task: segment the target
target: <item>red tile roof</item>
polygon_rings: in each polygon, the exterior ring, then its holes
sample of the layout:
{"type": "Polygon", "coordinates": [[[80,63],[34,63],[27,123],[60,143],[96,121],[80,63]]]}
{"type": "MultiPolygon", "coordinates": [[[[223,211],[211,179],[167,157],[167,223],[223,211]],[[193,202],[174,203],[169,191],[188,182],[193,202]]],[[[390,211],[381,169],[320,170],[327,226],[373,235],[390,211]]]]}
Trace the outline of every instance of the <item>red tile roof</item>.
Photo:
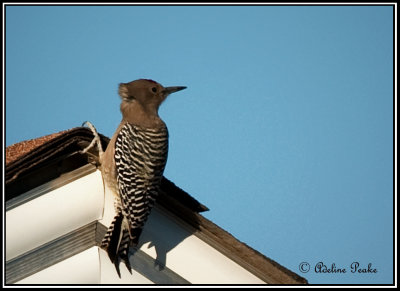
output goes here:
{"type": "Polygon", "coordinates": [[[12,162],[15,161],[35,149],[49,141],[65,133],[70,130],[66,130],[51,134],[45,136],[34,139],[22,141],[18,143],[11,145],[6,148],[6,165],[7,165],[12,162]]]}

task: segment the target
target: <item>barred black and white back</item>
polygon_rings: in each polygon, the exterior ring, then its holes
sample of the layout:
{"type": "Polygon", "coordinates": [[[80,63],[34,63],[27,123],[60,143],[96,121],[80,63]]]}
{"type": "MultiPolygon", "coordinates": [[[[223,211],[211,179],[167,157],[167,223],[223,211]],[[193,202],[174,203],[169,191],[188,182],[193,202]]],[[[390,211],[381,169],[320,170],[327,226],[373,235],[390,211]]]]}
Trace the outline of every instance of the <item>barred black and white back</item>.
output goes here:
{"type": "Polygon", "coordinates": [[[130,271],[130,265],[128,257],[130,246],[135,247],[138,243],[141,232],[155,202],[159,189],[167,159],[168,151],[168,131],[166,126],[154,129],[140,127],[132,124],[126,123],[120,131],[117,137],[115,145],[115,161],[120,199],[117,204],[116,209],[117,214],[114,218],[102,242],[102,247],[106,248],[112,262],[118,264],[118,256],[124,261],[130,271]]]}

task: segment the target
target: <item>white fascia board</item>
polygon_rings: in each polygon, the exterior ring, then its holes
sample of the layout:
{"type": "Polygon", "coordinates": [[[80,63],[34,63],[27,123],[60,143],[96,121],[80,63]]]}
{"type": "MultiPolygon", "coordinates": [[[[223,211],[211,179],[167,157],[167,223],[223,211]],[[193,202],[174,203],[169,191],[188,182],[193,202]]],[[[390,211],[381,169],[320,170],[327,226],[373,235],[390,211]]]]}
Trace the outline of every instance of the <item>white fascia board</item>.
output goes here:
{"type": "MultiPolygon", "coordinates": [[[[196,236],[194,232],[182,222],[171,216],[168,212],[163,209],[156,207],[152,212],[146,224],[139,243],[141,250],[152,257],[171,270],[191,283],[196,284],[267,284],[256,276],[196,236]]],[[[125,265],[121,264],[121,269],[125,269],[125,265]]]]}
{"type": "MultiPolygon", "coordinates": [[[[156,265],[164,266],[184,279],[191,283],[198,284],[267,284],[265,282],[217,250],[212,246],[195,235],[195,230],[184,222],[156,204],[149,217],[146,223],[139,241],[139,249],[154,259],[156,265]]],[[[122,284],[131,280],[141,280],[136,277],[136,273],[131,279],[125,264],[121,262],[120,267],[122,279],[113,277],[116,273],[115,268],[108,268],[109,272],[102,272],[102,279],[104,275],[104,282],[122,284]]],[[[98,221],[108,228],[115,214],[113,192],[106,186],[105,195],[105,206],[103,219],[98,221]]],[[[108,256],[102,256],[101,259],[111,263],[108,256]]]]}
{"type": "MultiPolygon", "coordinates": [[[[82,252],[21,280],[14,284],[37,284],[41,285],[48,284],[116,284],[154,284],[154,283],[134,270],[132,270],[132,274],[125,268],[121,268],[121,279],[118,275],[115,269],[115,265],[110,260],[107,253],[102,249],[97,246],[94,246],[82,252]]],[[[125,265],[122,262],[121,267],[125,265]]]]}
{"type": "MultiPolygon", "coordinates": [[[[100,170],[96,171],[71,182],[59,188],[53,189],[54,181],[47,183],[49,191],[42,195],[36,198],[11,209],[6,212],[6,260],[8,261],[76,229],[88,224],[101,218],[103,213],[104,199],[104,189],[100,170]]],[[[43,192],[43,185],[40,187],[43,192]]]]}
{"type": "Polygon", "coordinates": [[[120,262],[120,267],[121,277],[118,276],[115,266],[111,261],[106,251],[100,248],[99,249],[100,263],[101,269],[100,267],[101,275],[100,284],[155,284],[153,282],[133,269],[132,270],[132,274],[130,273],[123,262],[120,262]]]}
{"type": "MultiPolygon", "coordinates": [[[[6,260],[8,261],[32,250],[97,220],[107,227],[115,213],[112,195],[107,189],[105,194],[100,170],[90,173],[60,187],[54,188],[58,179],[48,182],[49,192],[43,192],[43,184],[40,188],[42,194],[15,207],[9,209],[6,213],[6,260]]],[[[149,217],[138,245],[142,251],[156,260],[155,264],[160,264],[160,269],[164,265],[170,270],[189,282],[197,284],[262,284],[266,283],[200,238],[195,234],[195,230],[160,206],[156,206],[149,217]]],[[[103,283],[116,284],[151,284],[151,280],[133,270],[132,276],[127,270],[125,264],[121,263],[120,267],[122,278],[119,278],[113,265],[105,252],[98,247],[93,247],[28,277],[18,282],[28,284],[35,282],[59,284],[67,281],[74,284],[99,284],[103,283]],[[97,261],[100,267],[95,266],[91,250],[95,248],[97,261]],[[71,276],[66,276],[65,281],[61,281],[64,272],[72,272],[71,276]],[[93,279],[96,275],[89,275],[92,271],[97,273],[98,279],[93,279]],[[53,275],[54,281],[50,280],[53,275]]]]}
{"type": "Polygon", "coordinates": [[[60,262],[15,283],[16,284],[100,284],[100,272],[99,249],[96,245],[78,254],[60,262]]]}

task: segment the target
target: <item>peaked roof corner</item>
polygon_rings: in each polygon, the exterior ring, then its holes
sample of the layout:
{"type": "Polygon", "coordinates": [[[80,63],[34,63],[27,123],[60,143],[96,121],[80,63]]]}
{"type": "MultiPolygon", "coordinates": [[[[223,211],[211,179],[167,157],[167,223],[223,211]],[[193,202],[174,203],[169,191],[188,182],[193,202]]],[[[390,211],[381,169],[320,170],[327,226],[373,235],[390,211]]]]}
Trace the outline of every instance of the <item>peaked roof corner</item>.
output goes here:
{"type": "MultiPolygon", "coordinates": [[[[24,141],[12,145],[6,148],[6,171],[5,175],[6,189],[6,202],[34,188],[74,170],[89,164],[99,164],[95,148],[84,154],[79,153],[82,149],[89,145],[93,138],[91,130],[85,127],[76,127],[34,139],[24,141]]],[[[241,265],[266,282],[274,284],[307,284],[307,280],[284,267],[238,240],[230,234],[204,217],[200,213],[209,209],[183,190],[178,187],[171,181],[163,177],[160,194],[157,199],[157,203],[171,213],[196,229],[196,235],[241,265]]],[[[104,149],[109,144],[110,139],[100,134],[101,142],[104,149]]]]}

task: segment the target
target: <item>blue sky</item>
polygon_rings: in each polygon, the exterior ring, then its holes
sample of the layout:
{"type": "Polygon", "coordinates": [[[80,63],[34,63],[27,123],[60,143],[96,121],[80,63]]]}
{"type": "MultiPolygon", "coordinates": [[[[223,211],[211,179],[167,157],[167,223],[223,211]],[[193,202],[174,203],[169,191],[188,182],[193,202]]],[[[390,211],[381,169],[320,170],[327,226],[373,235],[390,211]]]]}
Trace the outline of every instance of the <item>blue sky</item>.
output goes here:
{"type": "Polygon", "coordinates": [[[308,279],[310,283],[371,284],[393,283],[393,6],[213,6],[194,7],[184,6],[138,7],[99,6],[79,7],[7,6],[6,11],[6,145],[80,126],[85,119],[91,121],[101,133],[111,137],[121,118],[117,92],[118,84],[140,78],[154,79],[165,86],[182,85],[189,88],[169,97],[160,110],[160,115],[167,124],[170,132],[170,150],[165,176],[210,208],[204,215],[242,241],[286,267],[308,279]],[[347,274],[323,274],[315,272],[315,264],[322,261],[327,267],[346,268],[347,274]],[[370,274],[351,273],[350,264],[357,261],[365,269],[370,262],[378,273],[370,274]],[[298,266],[306,261],[312,266],[308,273],[301,273],[298,266]]]}

